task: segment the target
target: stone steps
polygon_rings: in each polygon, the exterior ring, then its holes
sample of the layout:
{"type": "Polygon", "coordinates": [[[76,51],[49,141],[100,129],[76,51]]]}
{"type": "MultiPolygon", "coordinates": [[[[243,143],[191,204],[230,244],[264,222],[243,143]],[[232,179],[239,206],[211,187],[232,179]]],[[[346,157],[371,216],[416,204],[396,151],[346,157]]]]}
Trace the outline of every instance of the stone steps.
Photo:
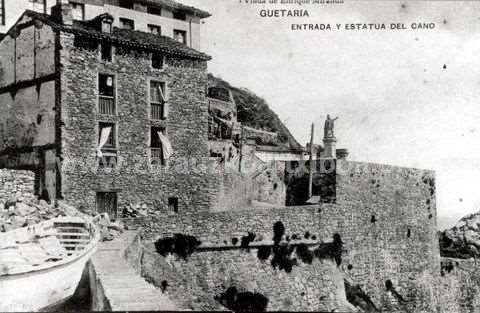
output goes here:
{"type": "Polygon", "coordinates": [[[113,241],[109,242],[100,243],[97,252],[92,258],[92,263],[95,269],[97,276],[97,280],[102,287],[105,295],[113,311],[168,311],[177,310],[175,304],[159,289],[145,281],[127,262],[123,257],[123,253],[127,246],[130,238],[134,237],[134,232],[126,232],[113,241]]]}

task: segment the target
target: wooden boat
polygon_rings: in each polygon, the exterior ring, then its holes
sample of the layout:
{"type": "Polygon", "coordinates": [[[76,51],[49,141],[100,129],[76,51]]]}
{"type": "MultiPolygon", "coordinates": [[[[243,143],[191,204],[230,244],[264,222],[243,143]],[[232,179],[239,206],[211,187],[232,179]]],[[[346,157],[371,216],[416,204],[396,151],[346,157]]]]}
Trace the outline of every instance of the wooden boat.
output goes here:
{"type": "Polygon", "coordinates": [[[41,311],[60,304],[69,299],[74,293],[78,285],[87,262],[95,251],[100,238],[100,233],[93,220],[89,220],[79,217],[59,217],[41,223],[0,234],[0,312],[23,311],[41,311]]]}

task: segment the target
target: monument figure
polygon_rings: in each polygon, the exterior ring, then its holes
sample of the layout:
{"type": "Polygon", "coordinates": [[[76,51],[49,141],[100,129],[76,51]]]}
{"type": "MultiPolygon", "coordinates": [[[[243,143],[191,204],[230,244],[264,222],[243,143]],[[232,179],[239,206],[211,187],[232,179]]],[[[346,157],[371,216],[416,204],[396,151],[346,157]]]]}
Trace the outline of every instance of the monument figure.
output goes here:
{"type": "Polygon", "coordinates": [[[325,122],[324,131],[324,138],[334,138],[334,122],[339,118],[337,117],[332,120],[329,114],[328,115],[327,113],[327,118],[325,122]]]}

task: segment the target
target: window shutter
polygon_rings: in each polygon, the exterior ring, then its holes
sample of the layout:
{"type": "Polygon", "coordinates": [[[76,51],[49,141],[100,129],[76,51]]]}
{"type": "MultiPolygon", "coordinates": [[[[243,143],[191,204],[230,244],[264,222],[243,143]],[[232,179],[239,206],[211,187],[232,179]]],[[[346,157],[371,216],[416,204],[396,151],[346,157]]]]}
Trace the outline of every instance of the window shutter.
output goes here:
{"type": "Polygon", "coordinates": [[[166,119],[168,118],[169,108],[169,104],[168,102],[164,102],[164,118],[166,119]]]}
{"type": "Polygon", "coordinates": [[[166,81],[163,86],[164,86],[163,88],[164,106],[164,118],[167,119],[169,114],[169,107],[168,94],[166,81]]]}

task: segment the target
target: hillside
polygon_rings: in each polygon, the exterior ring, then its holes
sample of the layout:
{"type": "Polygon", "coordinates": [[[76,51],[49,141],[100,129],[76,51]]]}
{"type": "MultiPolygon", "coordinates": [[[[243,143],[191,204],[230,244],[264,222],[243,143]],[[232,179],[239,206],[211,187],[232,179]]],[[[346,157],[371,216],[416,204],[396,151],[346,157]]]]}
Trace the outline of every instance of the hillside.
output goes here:
{"type": "Polygon", "coordinates": [[[210,74],[209,75],[209,86],[216,86],[230,89],[237,105],[238,113],[238,121],[242,123],[243,125],[255,128],[278,133],[281,141],[293,149],[300,149],[301,146],[276,114],[276,113],[271,110],[265,100],[259,97],[252,92],[246,89],[232,86],[227,82],[210,74]]]}
{"type": "Polygon", "coordinates": [[[480,212],[479,212],[463,217],[454,227],[439,233],[440,247],[440,251],[441,255],[446,257],[465,258],[476,257],[480,256],[480,212]]]}

